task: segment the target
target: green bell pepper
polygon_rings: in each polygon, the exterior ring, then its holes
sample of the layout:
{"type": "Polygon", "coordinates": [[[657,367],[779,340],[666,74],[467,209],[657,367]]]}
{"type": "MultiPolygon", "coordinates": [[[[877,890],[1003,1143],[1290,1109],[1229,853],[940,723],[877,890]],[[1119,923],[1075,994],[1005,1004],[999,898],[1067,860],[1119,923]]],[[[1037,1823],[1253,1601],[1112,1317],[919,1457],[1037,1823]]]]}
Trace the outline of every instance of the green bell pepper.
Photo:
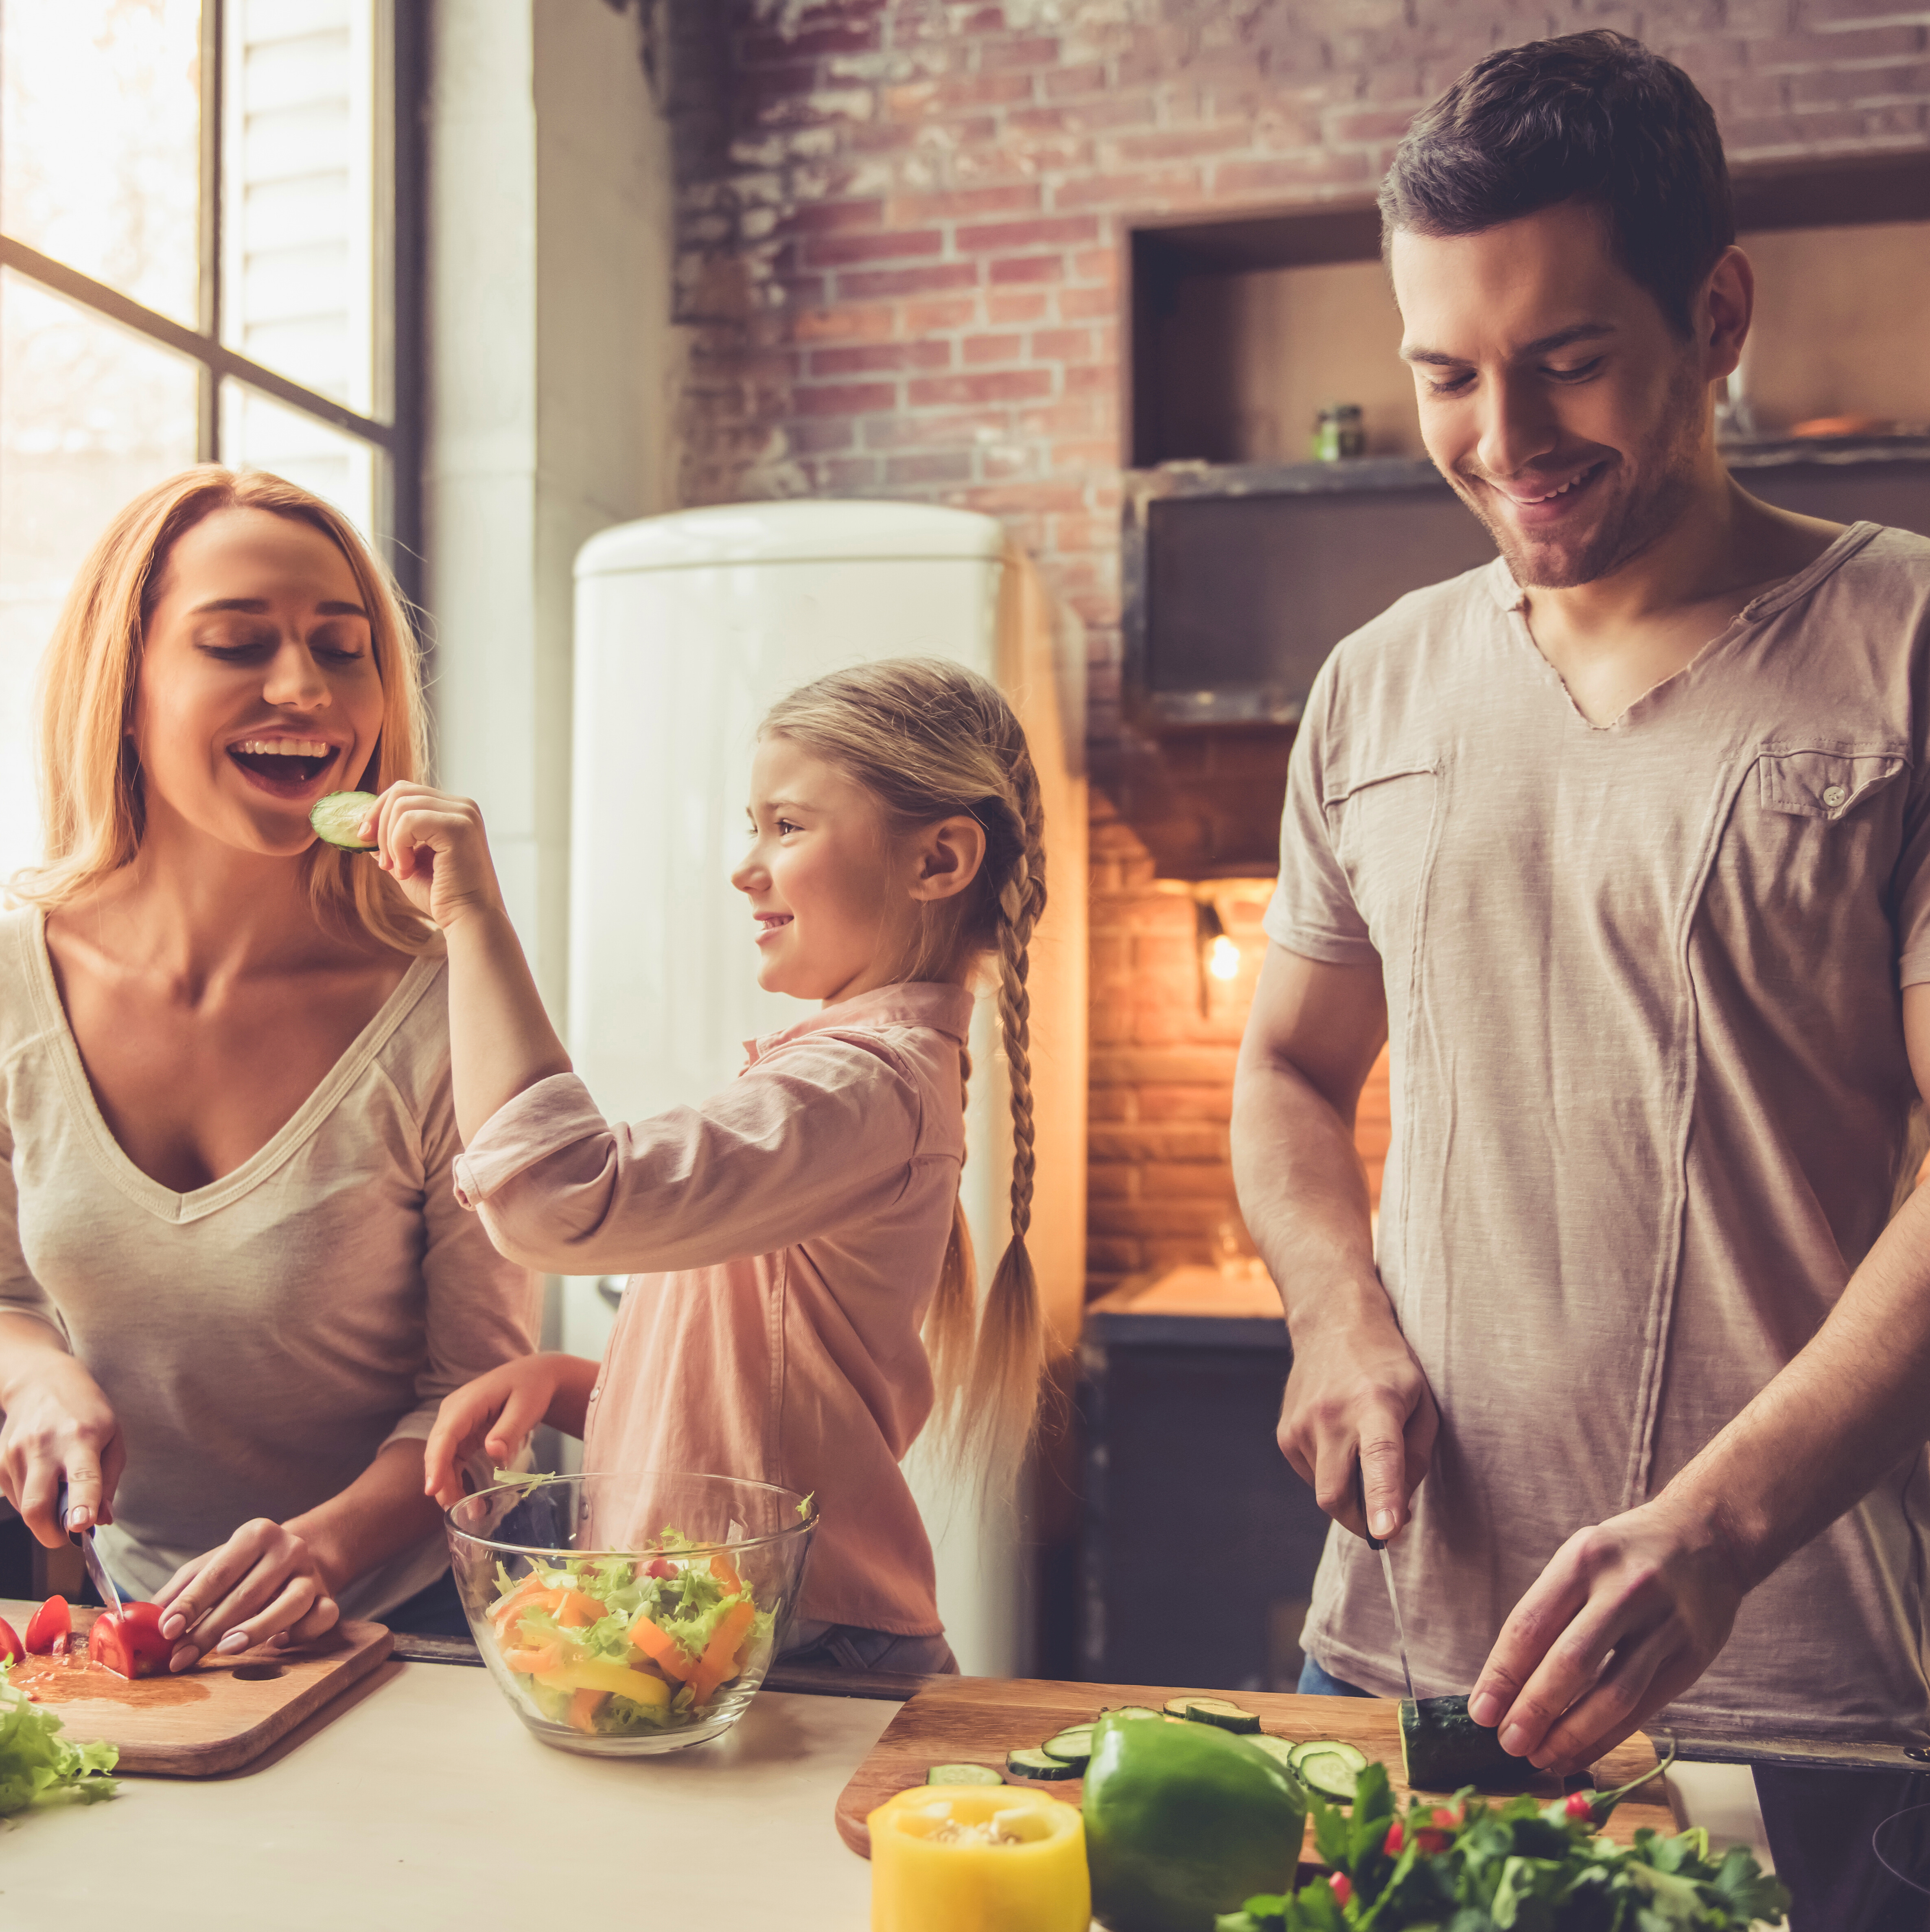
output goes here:
{"type": "Polygon", "coordinates": [[[1095,1727],[1082,1797],[1095,1916],[1111,1932],[1212,1932],[1216,1914],[1233,1911],[1254,1893],[1290,1889],[1297,1870],[1308,1806],[1304,1791],[1287,1767],[1236,1735],[1202,1724],[1132,1722],[1106,1716],[1095,1727]]]}

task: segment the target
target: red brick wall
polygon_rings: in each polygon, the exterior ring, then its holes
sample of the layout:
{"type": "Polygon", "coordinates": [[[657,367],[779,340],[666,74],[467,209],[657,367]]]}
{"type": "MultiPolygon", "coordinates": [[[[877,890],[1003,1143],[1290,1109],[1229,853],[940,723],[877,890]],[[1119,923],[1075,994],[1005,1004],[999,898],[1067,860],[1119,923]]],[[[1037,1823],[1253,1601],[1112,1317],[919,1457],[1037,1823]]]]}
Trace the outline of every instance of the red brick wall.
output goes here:
{"type": "MultiPolygon", "coordinates": [[[[1648,5],[1456,0],[670,0],[672,113],[679,175],[679,318],[691,329],[692,362],[680,410],[686,502],[803,494],[911,496],[977,508],[1006,519],[1089,626],[1095,739],[1117,734],[1119,418],[1117,248],[1122,217],[1367,193],[1412,112],[1491,46],[1596,24],[1632,31],[1688,68],[1715,104],[1734,158],[1930,144],[1930,17],[1914,0],[1665,0],[1648,5]]],[[[1179,973],[1172,905],[1114,905],[1113,863],[1187,869],[1185,840],[1174,851],[1096,852],[1093,1238],[1095,1275],[1199,1252],[1210,1207],[1188,1190],[1222,1186],[1226,1080],[1238,1015],[1155,1018],[1146,974],[1179,973]],[[1110,1040],[1122,1001],[1170,1039],[1110,1040]]]]}

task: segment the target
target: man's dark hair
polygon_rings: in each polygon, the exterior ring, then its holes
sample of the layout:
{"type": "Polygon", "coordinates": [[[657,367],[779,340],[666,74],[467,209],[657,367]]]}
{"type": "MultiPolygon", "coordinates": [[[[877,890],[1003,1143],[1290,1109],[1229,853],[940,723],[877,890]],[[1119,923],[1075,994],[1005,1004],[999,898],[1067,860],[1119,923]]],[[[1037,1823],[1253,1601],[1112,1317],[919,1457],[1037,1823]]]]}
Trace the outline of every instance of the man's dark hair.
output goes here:
{"type": "Polygon", "coordinates": [[[1621,33],[1601,28],[1520,45],[1483,56],[1417,118],[1399,146],[1379,194],[1385,238],[1399,230],[1436,238],[1476,234],[1562,202],[1576,200],[1599,209],[1613,256],[1633,280],[1648,290],[1677,332],[1689,334],[1692,297],[1735,236],[1733,196],[1719,135],[1709,104],[1682,70],[1621,33]]]}

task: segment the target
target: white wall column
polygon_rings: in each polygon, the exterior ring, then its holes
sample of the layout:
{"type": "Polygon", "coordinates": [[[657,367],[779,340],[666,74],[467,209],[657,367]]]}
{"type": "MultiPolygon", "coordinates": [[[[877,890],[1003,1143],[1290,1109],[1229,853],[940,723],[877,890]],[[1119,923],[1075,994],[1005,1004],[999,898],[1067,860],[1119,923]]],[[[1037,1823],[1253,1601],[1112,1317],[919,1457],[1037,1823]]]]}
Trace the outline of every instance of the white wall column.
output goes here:
{"type": "Polygon", "coordinates": [[[435,646],[433,700],[440,782],[482,803],[512,915],[559,1027],[566,1023],[572,560],[580,543],[607,525],[673,507],[673,410],[679,349],[670,323],[672,183],[667,130],[645,65],[643,29],[635,8],[604,0],[433,0],[429,146],[428,386],[424,493],[426,595],[435,646]]]}

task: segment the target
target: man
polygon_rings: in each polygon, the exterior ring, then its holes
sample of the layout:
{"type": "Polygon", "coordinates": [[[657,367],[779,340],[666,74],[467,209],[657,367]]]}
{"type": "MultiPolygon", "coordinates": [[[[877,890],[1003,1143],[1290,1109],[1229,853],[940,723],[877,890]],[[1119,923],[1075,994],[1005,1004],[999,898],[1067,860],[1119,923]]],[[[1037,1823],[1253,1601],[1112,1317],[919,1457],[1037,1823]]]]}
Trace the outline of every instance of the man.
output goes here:
{"type": "MultiPolygon", "coordinates": [[[[1399,1694],[1392,1616],[1352,1496],[1357,1463],[1373,1528],[1390,1535],[1419,1692],[1467,1691],[1509,1750],[1560,1772],[1587,1764],[1667,1705],[1685,1725],[1922,1744],[1930,1734],[1923,1600],[1930,1490],[1930,1190],[1891,1219],[1916,1100],[1930,1072],[1930,541],[1773,510],[1737,484],[1714,446],[1712,386],[1737,366],[1753,297],[1712,113],[1685,74],[1620,34],[1596,31],[1488,56],[1416,121],[1382,190],[1388,257],[1428,452],[1500,550],[1494,565],[1407,597],[1339,646],[1316,682],[1293,758],[1269,949],[1236,1084],[1233,1146],[1242,1209],[1282,1292],[1295,1352],[1279,1440],[1343,1533],[1330,1534],[1304,1636],[1310,1678],[1399,1694]],[[1395,1120],[1375,1256],[1351,1121],[1364,1076],[1391,1036],[1395,1120]]],[[[1791,1790],[1758,1778],[1774,1843],[1791,1790]]],[[[1876,1806],[1914,1794],[1880,1776],[1852,1794],[1876,1806]]]]}

